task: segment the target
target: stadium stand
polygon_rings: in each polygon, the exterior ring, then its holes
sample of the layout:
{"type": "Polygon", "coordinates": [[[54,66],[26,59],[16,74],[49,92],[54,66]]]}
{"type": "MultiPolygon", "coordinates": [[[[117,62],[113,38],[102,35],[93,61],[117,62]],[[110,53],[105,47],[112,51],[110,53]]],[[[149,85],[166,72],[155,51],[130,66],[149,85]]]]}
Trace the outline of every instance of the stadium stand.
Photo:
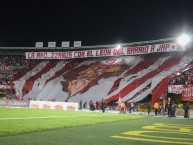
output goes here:
{"type": "Polygon", "coordinates": [[[2,85],[9,85],[10,89],[10,96],[20,94],[24,100],[54,101],[65,102],[63,101],[76,102],[80,102],[81,99],[84,102],[88,102],[91,100],[94,102],[105,99],[107,104],[111,104],[113,102],[117,102],[120,98],[124,102],[130,101],[131,102],[137,102],[142,101],[150,95],[151,96],[150,100],[152,105],[161,98],[167,95],[167,91],[168,85],[189,85],[193,84],[193,67],[192,62],[193,54],[189,52],[155,53],[151,54],[130,56],[124,56],[96,58],[71,59],[67,60],[54,60],[50,59],[44,60],[28,60],[23,56],[19,55],[13,56],[1,56],[0,63],[3,77],[0,81],[2,85]],[[108,64],[108,62],[113,62],[113,64],[108,64]]]}

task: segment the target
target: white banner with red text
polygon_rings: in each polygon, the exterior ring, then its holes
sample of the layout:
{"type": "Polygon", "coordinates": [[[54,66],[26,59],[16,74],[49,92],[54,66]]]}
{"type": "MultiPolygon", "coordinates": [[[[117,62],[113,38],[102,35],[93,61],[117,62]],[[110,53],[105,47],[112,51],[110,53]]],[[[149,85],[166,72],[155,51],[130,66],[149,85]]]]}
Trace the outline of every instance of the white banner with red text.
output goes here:
{"type": "Polygon", "coordinates": [[[184,89],[183,85],[169,85],[168,88],[168,93],[181,94],[182,94],[182,93],[184,89]]]}
{"type": "Polygon", "coordinates": [[[184,85],[184,89],[182,93],[182,100],[185,101],[193,100],[193,85],[184,85]]]}
{"type": "Polygon", "coordinates": [[[193,85],[171,85],[169,86],[168,87],[168,93],[181,94],[182,94],[182,100],[185,101],[193,100],[193,85]]]}
{"type": "Polygon", "coordinates": [[[43,101],[36,101],[30,100],[30,104],[29,107],[32,108],[39,108],[48,109],[63,110],[69,110],[73,111],[78,110],[78,103],[63,102],[59,102],[43,101]]]}
{"type": "Polygon", "coordinates": [[[175,43],[161,43],[163,44],[158,44],[142,46],[128,47],[113,48],[109,48],[93,50],[69,51],[61,52],[26,52],[26,59],[68,59],[77,58],[96,57],[117,56],[128,55],[132,55],[145,54],[159,52],[168,52],[181,51],[185,51],[185,49],[183,49],[178,45],[175,43]]]}

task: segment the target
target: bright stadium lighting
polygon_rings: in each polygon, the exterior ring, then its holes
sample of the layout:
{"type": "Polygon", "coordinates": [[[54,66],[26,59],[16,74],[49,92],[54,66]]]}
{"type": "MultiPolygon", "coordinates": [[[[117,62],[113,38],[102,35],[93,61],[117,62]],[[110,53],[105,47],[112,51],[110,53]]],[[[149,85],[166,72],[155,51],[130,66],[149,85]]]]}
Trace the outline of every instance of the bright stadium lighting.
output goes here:
{"type": "Polygon", "coordinates": [[[121,45],[119,43],[116,47],[116,49],[120,49],[121,47],[121,45]]]}
{"type": "Polygon", "coordinates": [[[190,42],[190,36],[189,36],[186,34],[182,34],[180,37],[179,36],[177,40],[178,42],[181,46],[184,46],[190,42]]]}

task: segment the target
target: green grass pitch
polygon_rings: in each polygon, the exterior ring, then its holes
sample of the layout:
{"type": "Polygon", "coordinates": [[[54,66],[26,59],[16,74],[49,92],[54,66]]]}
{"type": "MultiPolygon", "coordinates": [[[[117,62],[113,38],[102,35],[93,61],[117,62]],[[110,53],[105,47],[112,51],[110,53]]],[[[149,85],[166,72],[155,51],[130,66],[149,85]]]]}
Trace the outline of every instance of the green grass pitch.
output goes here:
{"type": "Polygon", "coordinates": [[[90,112],[69,111],[53,110],[39,109],[17,108],[0,108],[0,145],[35,145],[39,144],[44,145],[92,145],[107,145],[109,144],[114,145],[123,144],[121,145],[136,144],[188,144],[193,145],[193,120],[187,119],[179,119],[165,118],[149,117],[142,115],[118,114],[113,114],[90,112]]]}

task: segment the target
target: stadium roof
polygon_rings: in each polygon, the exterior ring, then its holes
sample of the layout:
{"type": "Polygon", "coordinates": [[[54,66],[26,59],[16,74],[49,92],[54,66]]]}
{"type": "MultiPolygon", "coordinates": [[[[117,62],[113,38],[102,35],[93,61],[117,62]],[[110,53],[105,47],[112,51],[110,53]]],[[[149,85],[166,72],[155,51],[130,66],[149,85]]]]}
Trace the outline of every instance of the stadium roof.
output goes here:
{"type": "MultiPolygon", "coordinates": [[[[110,44],[108,45],[99,45],[89,46],[73,47],[65,47],[67,48],[63,47],[45,47],[41,48],[40,46],[40,48],[36,47],[0,47],[0,49],[21,49],[25,50],[32,49],[55,49],[53,50],[58,49],[70,49],[70,50],[74,49],[78,50],[76,49],[92,49],[92,48],[94,49],[99,48],[97,49],[104,48],[116,47],[118,44],[110,44]]],[[[172,38],[168,38],[155,40],[145,41],[138,42],[124,43],[120,44],[122,46],[131,46],[142,45],[153,44],[160,43],[175,42],[177,38],[178,37],[174,37],[172,38]]]]}

